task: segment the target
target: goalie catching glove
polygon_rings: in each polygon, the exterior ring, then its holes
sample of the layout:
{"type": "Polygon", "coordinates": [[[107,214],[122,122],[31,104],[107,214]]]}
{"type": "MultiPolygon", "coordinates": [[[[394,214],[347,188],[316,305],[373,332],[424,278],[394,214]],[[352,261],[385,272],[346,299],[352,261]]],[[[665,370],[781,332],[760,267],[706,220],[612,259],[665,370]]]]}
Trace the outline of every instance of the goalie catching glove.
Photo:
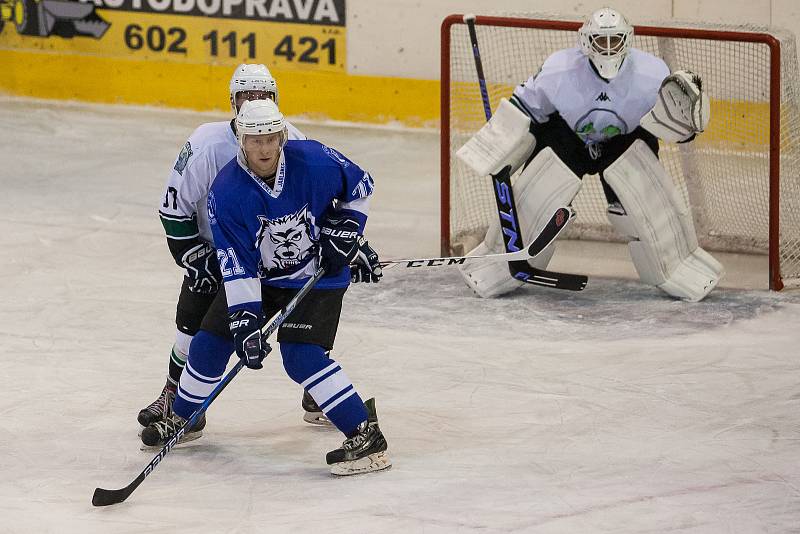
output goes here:
{"type": "Polygon", "coordinates": [[[710,119],[710,100],[703,90],[701,78],[692,72],[681,70],[667,76],[661,84],[656,104],[640,121],[641,126],[654,135],[667,142],[685,142],[691,140],[693,136],[704,131],[710,119]]]}
{"type": "Polygon", "coordinates": [[[230,330],[233,335],[236,354],[248,368],[260,370],[263,366],[262,362],[272,350],[271,346],[264,337],[260,329],[267,321],[261,312],[258,315],[248,310],[238,310],[230,315],[230,330]]]}

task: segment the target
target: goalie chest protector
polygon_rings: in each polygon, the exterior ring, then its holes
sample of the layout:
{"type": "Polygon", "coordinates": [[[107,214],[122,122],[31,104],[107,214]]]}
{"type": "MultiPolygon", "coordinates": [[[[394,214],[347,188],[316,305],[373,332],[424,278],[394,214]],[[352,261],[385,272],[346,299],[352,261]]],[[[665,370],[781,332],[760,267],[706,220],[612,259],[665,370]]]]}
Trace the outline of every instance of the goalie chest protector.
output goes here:
{"type": "Polygon", "coordinates": [[[587,145],[606,141],[616,135],[630,133],[639,126],[640,120],[655,104],[661,82],[669,75],[669,69],[663,60],[640,50],[631,48],[617,76],[609,81],[601,78],[592,67],[588,58],[576,47],[556,52],[547,59],[538,73],[516,88],[514,94],[527,109],[537,122],[544,123],[552,113],[557,112],[587,145]]]}

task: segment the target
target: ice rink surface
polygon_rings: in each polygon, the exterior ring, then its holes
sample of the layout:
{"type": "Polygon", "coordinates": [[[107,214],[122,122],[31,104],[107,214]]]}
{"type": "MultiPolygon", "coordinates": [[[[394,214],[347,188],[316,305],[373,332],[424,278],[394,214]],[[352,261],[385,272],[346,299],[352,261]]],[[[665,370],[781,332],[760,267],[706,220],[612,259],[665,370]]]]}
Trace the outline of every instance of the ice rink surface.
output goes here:
{"type": "MultiPolygon", "coordinates": [[[[377,474],[336,480],[328,474],[323,455],[342,441],[340,434],[301,422],[300,389],[287,378],[276,355],[259,371],[243,370],[212,406],[204,438],[173,450],[124,504],[100,509],[90,505],[93,488],[126,486],[153,457],[138,448],[136,413],[161,390],[174,331],[174,309],[181,275],[168,253],[156,211],[166,177],[184,140],[197,124],[225,116],[1,98],[0,103],[0,233],[2,237],[0,331],[3,393],[0,397],[0,533],[233,533],[276,532],[365,533],[534,532],[539,533],[800,532],[800,295],[748,289],[750,282],[729,282],[699,304],[676,302],[637,282],[618,245],[565,245],[554,266],[574,265],[621,272],[623,277],[596,275],[582,294],[528,287],[507,298],[484,301],[473,296],[455,271],[393,269],[378,286],[353,287],[348,294],[334,354],[364,397],[374,396],[395,467],[377,474]]],[[[298,123],[307,134],[340,149],[375,175],[377,187],[367,234],[385,258],[438,255],[438,137],[437,133],[298,123]]],[[[766,281],[762,258],[724,256],[728,271],[766,281]]]]}

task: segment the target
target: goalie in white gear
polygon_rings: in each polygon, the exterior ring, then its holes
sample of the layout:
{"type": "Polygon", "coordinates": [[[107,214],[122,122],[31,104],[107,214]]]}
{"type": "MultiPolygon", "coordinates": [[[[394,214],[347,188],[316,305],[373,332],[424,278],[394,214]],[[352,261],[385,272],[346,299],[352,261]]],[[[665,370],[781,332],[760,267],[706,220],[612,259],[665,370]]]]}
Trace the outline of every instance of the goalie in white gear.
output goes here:
{"type": "MultiPolygon", "coordinates": [[[[230,81],[230,100],[235,120],[205,123],[195,130],[183,146],[171,171],[159,204],[159,216],[165,231],[169,249],[179,267],[186,270],[181,287],[176,310],[176,339],[170,352],[167,382],[158,398],[139,412],[137,419],[142,427],[146,427],[162,419],[169,413],[188,355],[190,344],[221,285],[221,278],[206,210],[208,192],[219,170],[238,155],[239,144],[236,134],[235,117],[244,102],[252,100],[278,100],[278,89],[275,79],[263,64],[241,64],[235,70],[230,81]]],[[[307,139],[296,127],[286,122],[289,139],[307,139]]]]}
{"type": "MultiPolygon", "coordinates": [[[[698,246],[690,211],[658,159],[659,139],[670,142],[689,142],[706,127],[709,119],[709,102],[699,76],[683,70],[672,74],[661,59],[631,47],[634,28],[614,9],[604,8],[594,11],[579,30],[580,45],[557,52],[548,57],[537,73],[515,89],[509,100],[503,99],[493,118],[457,152],[457,156],[480,175],[494,175],[509,166],[511,174],[523,167],[513,187],[525,244],[537,234],[554,208],[571,203],[580,189],[583,175],[599,174],[608,205],[608,218],[617,231],[630,239],[630,254],[642,282],[657,286],[671,296],[699,302],[714,288],[723,274],[723,266],[698,246]]],[[[469,286],[480,296],[491,297],[506,293],[524,284],[511,276],[506,262],[474,262],[465,264],[460,270],[469,286]]],[[[505,251],[498,220],[494,219],[482,244],[469,253],[480,254],[505,251]]],[[[530,262],[533,267],[545,268],[553,253],[554,245],[530,262]]]]}

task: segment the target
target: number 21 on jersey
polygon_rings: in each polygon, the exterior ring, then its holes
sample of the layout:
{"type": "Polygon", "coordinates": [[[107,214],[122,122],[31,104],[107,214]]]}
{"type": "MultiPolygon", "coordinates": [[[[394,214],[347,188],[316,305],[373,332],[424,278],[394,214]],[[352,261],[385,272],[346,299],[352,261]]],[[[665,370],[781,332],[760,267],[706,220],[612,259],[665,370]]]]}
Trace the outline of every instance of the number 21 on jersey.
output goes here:
{"type": "Polygon", "coordinates": [[[244,274],[244,270],[241,266],[233,248],[228,248],[227,250],[217,249],[217,256],[219,263],[222,276],[226,278],[232,276],[244,274]]]}

